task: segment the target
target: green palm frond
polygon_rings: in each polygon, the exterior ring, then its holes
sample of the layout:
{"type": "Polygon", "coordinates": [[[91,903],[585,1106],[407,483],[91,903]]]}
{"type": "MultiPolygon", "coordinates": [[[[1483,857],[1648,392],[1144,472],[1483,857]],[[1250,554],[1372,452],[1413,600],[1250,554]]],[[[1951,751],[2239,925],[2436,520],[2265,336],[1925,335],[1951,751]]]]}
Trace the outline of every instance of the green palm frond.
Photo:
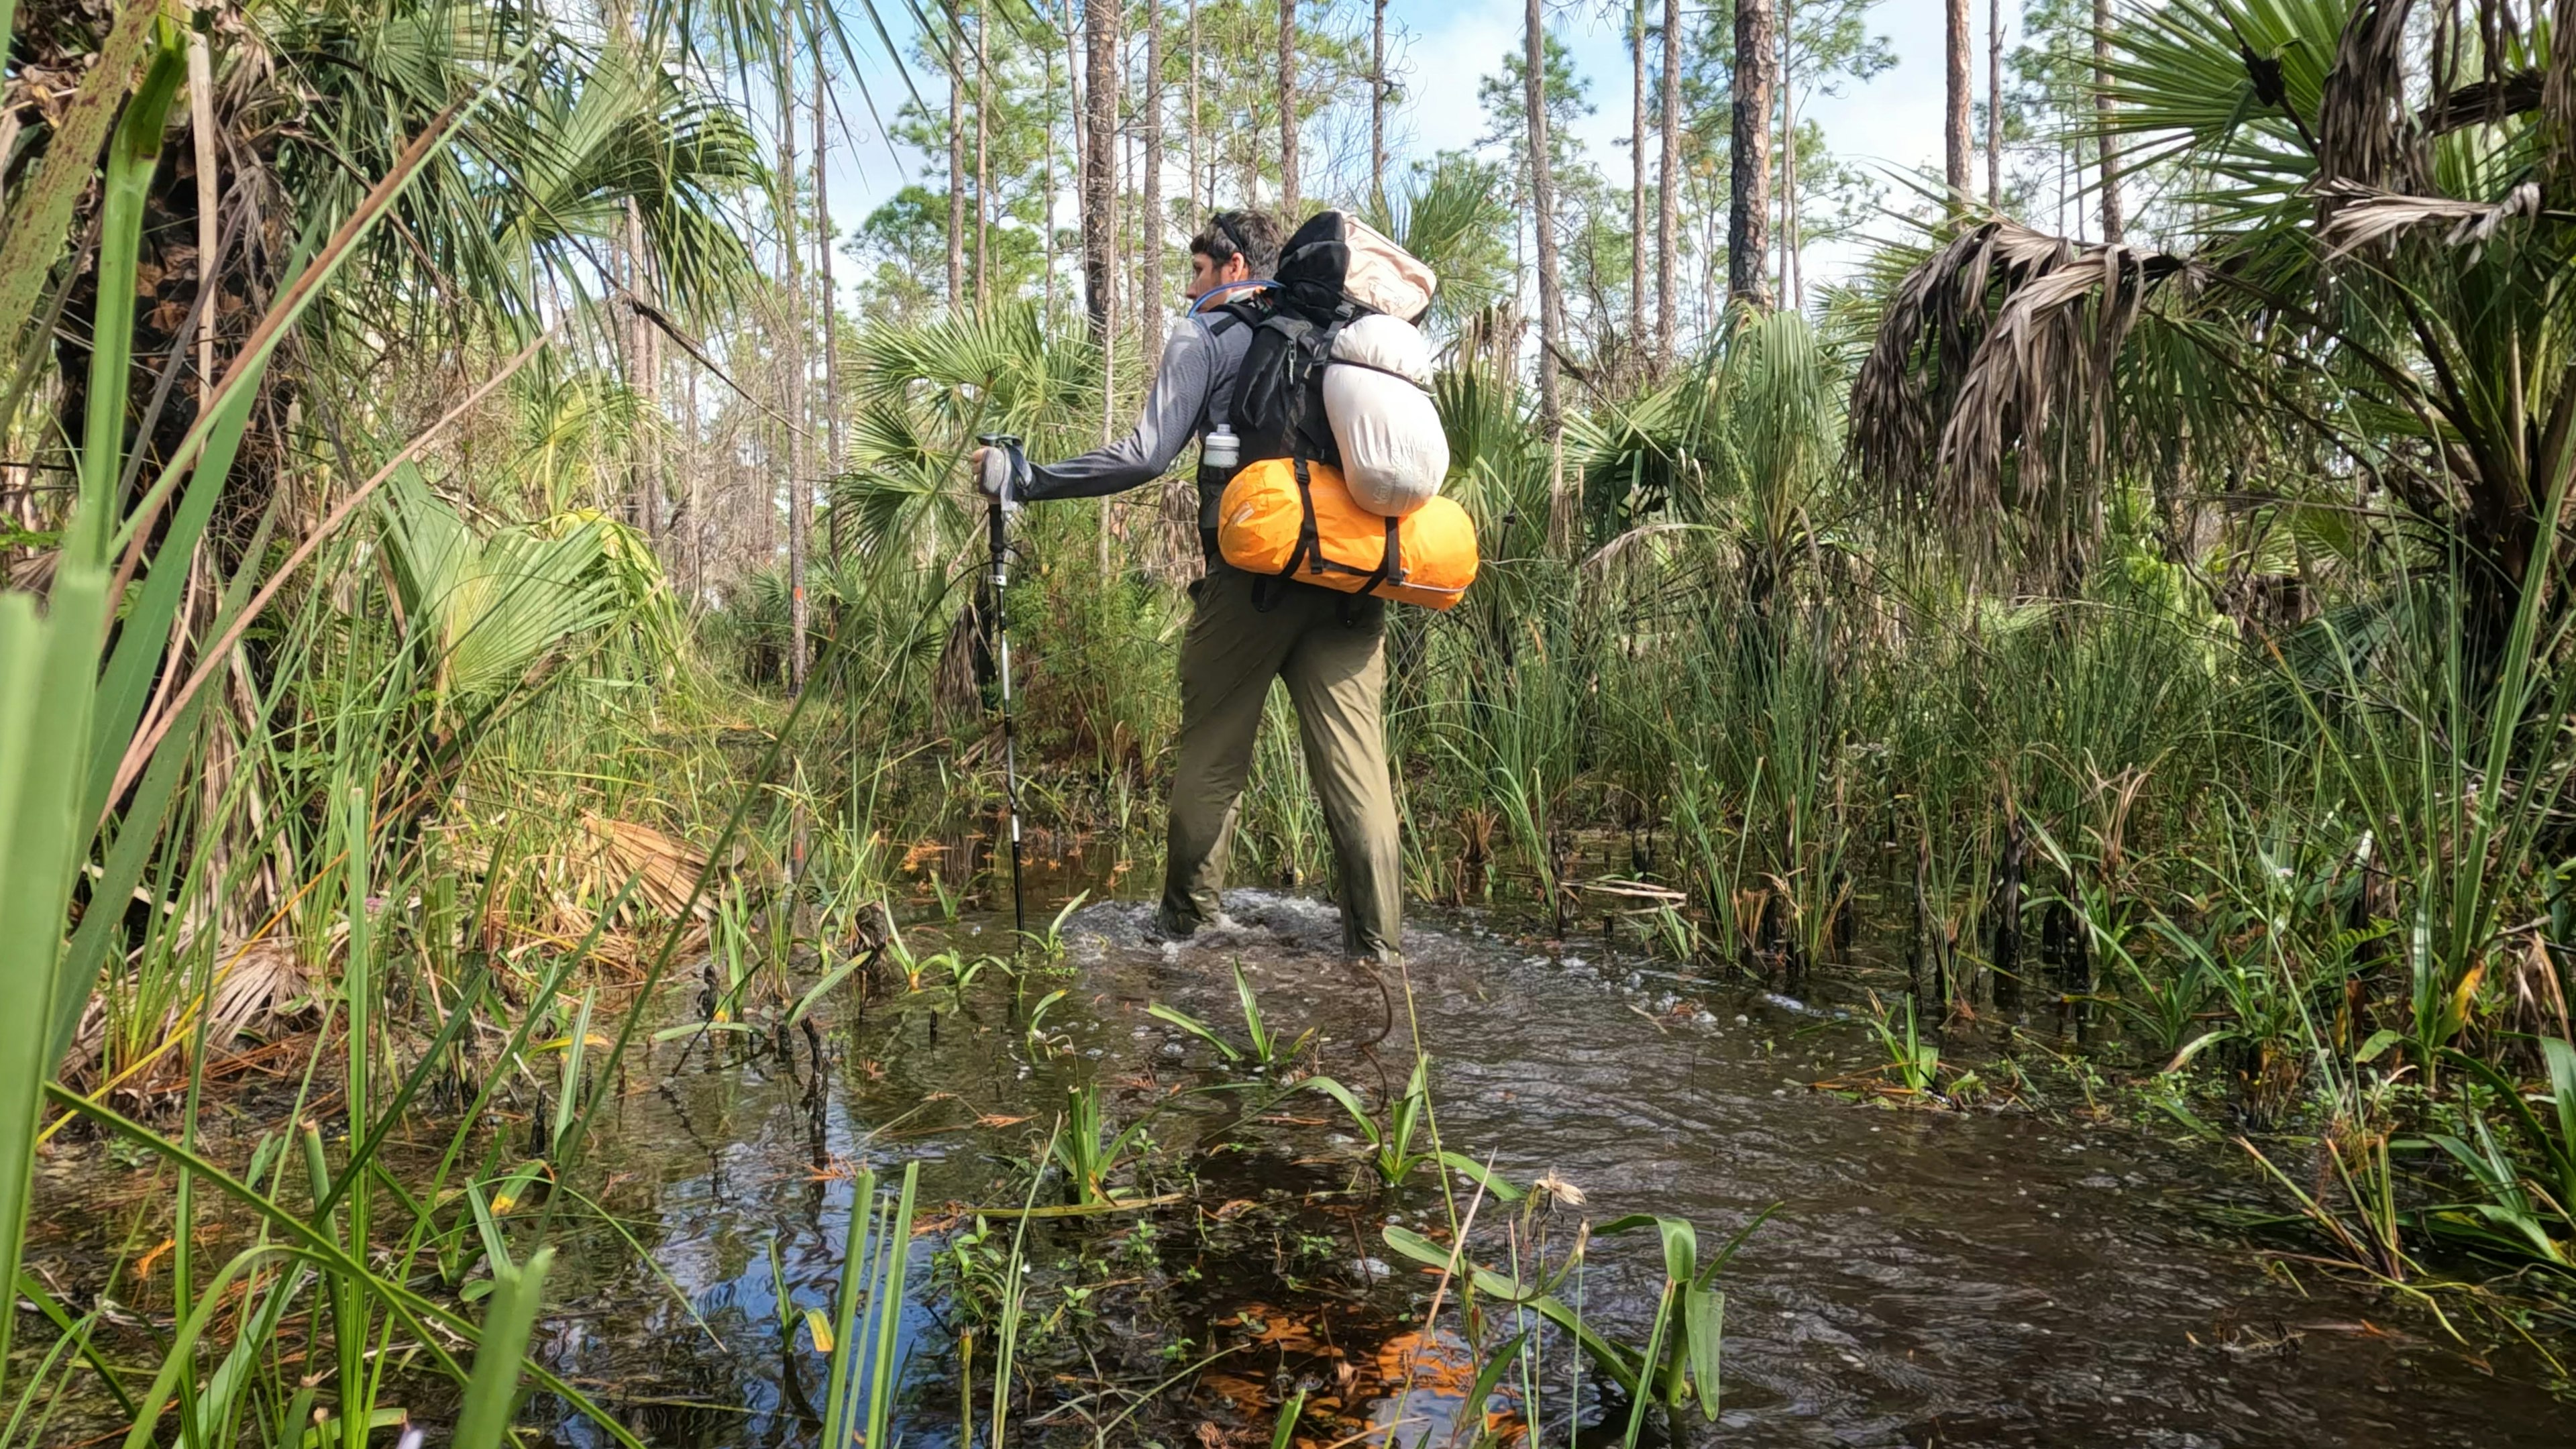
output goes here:
{"type": "Polygon", "coordinates": [[[612,521],[591,513],[566,515],[536,526],[505,528],[486,538],[476,536],[453,506],[437,496],[408,464],[388,482],[380,513],[406,637],[418,648],[436,692],[449,699],[504,693],[524,680],[566,642],[632,616],[652,620],[662,594],[648,553],[612,521]]]}

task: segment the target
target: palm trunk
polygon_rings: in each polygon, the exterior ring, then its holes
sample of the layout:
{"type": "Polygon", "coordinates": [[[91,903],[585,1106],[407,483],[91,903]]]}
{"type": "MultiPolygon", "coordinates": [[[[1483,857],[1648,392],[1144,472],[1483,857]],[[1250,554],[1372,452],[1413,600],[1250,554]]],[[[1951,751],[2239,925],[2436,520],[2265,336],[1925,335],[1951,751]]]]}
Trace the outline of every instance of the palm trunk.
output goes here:
{"type": "Polygon", "coordinates": [[[1728,250],[1730,300],[1743,305],[1766,308],[1773,304],[1765,279],[1769,219],[1774,68],[1773,15],[1771,0],[1737,0],[1735,15],[1735,68],[1733,78],[1728,250]]]}
{"type": "Polygon", "coordinates": [[[782,427],[788,506],[788,558],[790,615],[789,676],[791,686],[800,690],[806,681],[808,608],[805,585],[812,498],[807,476],[804,442],[806,405],[802,324],[802,273],[797,235],[795,131],[792,69],[783,63],[778,78],[780,153],[778,210],[784,277],[779,361],[783,383],[782,427]]]}
{"type": "Polygon", "coordinates": [[[1143,334],[1142,356],[1150,368],[1161,355],[1163,338],[1166,222],[1162,186],[1164,161],[1162,52],[1160,42],[1161,18],[1160,0],[1146,0],[1146,70],[1144,131],[1143,228],[1139,266],[1143,285],[1139,303],[1143,334]]]}
{"type": "Polygon", "coordinates": [[[1945,70],[1946,90],[1945,133],[1945,180],[1951,207],[1956,210],[1969,194],[1971,185],[1971,124],[1972,92],[1968,0],[1946,0],[1945,70]]]}
{"type": "Polygon", "coordinates": [[[1112,254],[1116,121],[1118,12],[1116,0],[1087,0],[1084,15],[1086,47],[1086,100],[1089,113],[1082,173],[1084,265],[1087,307],[1094,341],[1105,349],[1109,344],[1114,312],[1112,254]]]}
{"type": "MultiPolygon", "coordinates": [[[[2102,133],[2098,141],[2101,191],[2100,212],[2103,241],[2116,245],[2124,240],[2125,232],[2117,148],[2109,131],[2116,117],[2109,72],[2111,20],[2109,0],[2093,0],[2094,102],[2102,133]]],[[[2560,45],[2570,43],[2562,36],[2560,45]]]]}
{"type": "Polygon", "coordinates": [[[1300,186],[1298,143],[1296,69],[1296,0],[1280,0],[1278,39],[1278,93],[1282,174],[1281,207],[1283,225],[1294,226],[1300,186]]]}
{"type": "MultiPolygon", "coordinates": [[[[649,422],[658,407],[658,371],[654,331],[635,301],[649,301],[650,287],[638,208],[631,198],[625,205],[624,251],[627,286],[631,300],[626,308],[628,384],[636,390],[642,419],[649,422]]],[[[638,426],[633,433],[630,482],[636,523],[650,545],[660,541],[662,476],[652,452],[656,437],[651,426],[638,426]]]]}
{"type": "Polygon", "coordinates": [[[687,447],[683,456],[688,478],[687,487],[685,553],[688,560],[687,576],[690,582],[690,603],[693,607],[704,593],[706,574],[706,545],[711,526],[705,516],[704,474],[700,450],[699,369],[693,358],[686,366],[687,447]]]}
{"type": "Polygon", "coordinates": [[[1660,148],[1658,173],[1656,357],[1660,368],[1670,368],[1675,360],[1677,257],[1680,182],[1680,87],[1682,22],[1680,0],[1663,0],[1660,148]]]}

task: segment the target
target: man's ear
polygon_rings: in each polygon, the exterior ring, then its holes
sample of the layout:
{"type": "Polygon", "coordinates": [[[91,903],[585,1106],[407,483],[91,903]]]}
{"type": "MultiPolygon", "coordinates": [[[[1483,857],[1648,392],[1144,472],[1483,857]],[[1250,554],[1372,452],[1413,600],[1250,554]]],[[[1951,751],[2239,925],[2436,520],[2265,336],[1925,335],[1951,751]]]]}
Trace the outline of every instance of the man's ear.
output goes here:
{"type": "Polygon", "coordinates": [[[1249,280],[1251,276],[1248,260],[1240,251],[1229,258],[1221,273],[1221,280],[1228,282],[1249,280]]]}

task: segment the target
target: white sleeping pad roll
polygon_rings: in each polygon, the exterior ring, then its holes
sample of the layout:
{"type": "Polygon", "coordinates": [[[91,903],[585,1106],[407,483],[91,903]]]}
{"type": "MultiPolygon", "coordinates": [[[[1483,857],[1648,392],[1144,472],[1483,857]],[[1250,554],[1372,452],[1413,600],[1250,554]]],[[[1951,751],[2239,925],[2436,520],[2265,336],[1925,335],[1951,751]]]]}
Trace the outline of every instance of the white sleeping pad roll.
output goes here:
{"type": "Polygon", "coordinates": [[[1448,445],[1430,392],[1431,356],[1428,342],[1412,324],[1390,315],[1370,315],[1348,325],[1338,334],[1323,383],[1323,400],[1351,497],[1362,507],[1381,516],[1399,517],[1412,513],[1437,494],[1450,464],[1448,445]]]}

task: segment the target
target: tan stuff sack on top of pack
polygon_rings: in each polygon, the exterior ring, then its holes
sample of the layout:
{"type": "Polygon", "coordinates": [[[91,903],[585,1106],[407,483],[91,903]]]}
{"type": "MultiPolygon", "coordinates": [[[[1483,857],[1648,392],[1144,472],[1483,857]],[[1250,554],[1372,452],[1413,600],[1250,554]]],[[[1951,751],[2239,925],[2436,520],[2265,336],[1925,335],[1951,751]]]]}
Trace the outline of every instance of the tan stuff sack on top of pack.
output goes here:
{"type": "Polygon", "coordinates": [[[1345,212],[1326,211],[1302,225],[1280,272],[1289,284],[1331,282],[1342,297],[1373,311],[1338,326],[1322,381],[1322,400],[1351,498],[1367,511],[1392,518],[1409,514],[1438,493],[1449,467],[1448,446],[1431,393],[1431,349],[1414,322],[1428,310],[1438,282],[1431,269],[1392,240],[1345,212]]]}
{"type": "Polygon", "coordinates": [[[1415,322],[1428,310],[1438,282],[1432,270],[1394,241],[1346,212],[1341,214],[1341,242],[1349,250],[1341,289],[1355,301],[1410,324],[1415,322]]]}

